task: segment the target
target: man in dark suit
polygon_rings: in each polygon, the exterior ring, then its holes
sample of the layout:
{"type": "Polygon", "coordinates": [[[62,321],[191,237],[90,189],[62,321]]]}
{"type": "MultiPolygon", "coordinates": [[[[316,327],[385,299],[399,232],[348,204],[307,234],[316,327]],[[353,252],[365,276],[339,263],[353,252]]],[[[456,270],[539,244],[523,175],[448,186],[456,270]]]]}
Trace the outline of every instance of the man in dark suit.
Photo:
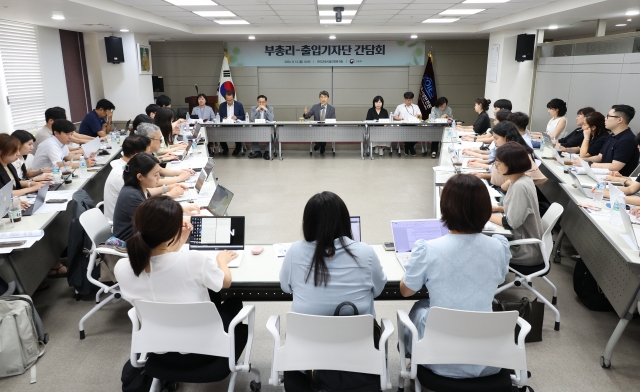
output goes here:
{"type": "MultiPolygon", "coordinates": [[[[313,116],[314,121],[325,121],[325,119],[336,119],[335,109],[333,106],[328,104],[329,97],[329,93],[326,91],[321,91],[319,95],[320,103],[312,106],[311,110],[308,110],[306,106],[304,109],[303,115],[306,120],[313,116]]],[[[317,151],[319,149],[321,154],[324,154],[325,150],[326,142],[316,142],[314,146],[314,151],[317,151]]]]}
{"type": "MultiPolygon", "coordinates": [[[[228,119],[245,121],[245,114],[243,106],[241,103],[235,100],[235,91],[226,91],[224,96],[225,100],[225,103],[222,103],[219,108],[219,113],[221,120],[228,119]]],[[[242,144],[239,142],[235,142],[235,148],[232,154],[233,156],[237,156],[240,153],[242,144]]],[[[227,157],[228,153],[228,146],[226,142],[219,142],[223,150],[222,155],[227,157]]]]}

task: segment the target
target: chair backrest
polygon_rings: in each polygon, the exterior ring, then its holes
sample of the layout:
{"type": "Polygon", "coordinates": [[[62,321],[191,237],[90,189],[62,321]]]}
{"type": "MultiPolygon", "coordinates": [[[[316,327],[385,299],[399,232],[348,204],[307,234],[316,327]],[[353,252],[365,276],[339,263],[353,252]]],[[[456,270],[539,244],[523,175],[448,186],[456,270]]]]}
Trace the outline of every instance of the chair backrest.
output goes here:
{"type": "Polygon", "coordinates": [[[382,375],[384,371],[383,351],[379,351],[374,347],[373,334],[373,319],[372,315],[348,316],[318,316],[301,314],[289,312],[286,319],[286,340],[284,345],[276,349],[273,366],[275,370],[280,371],[319,369],[347,371],[382,375]]]}
{"type": "Polygon", "coordinates": [[[141,322],[141,327],[139,331],[133,333],[131,350],[135,353],[174,352],[192,353],[224,357],[229,357],[230,343],[230,337],[224,330],[222,321],[215,305],[211,302],[189,303],[164,303],[135,300],[134,304],[141,322]]]}
{"type": "Polygon", "coordinates": [[[429,311],[425,327],[423,339],[417,342],[412,353],[412,362],[418,364],[468,364],[490,366],[509,369],[520,370],[526,370],[526,351],[514,343],[514,330],[518,316],[518,311],[500,312],[475,312],[432,307],[429,311]]]}
{"type": "Polygon", "coordinates": [[[79,218],[80,223],[95,247],[99,244],[104,242],[112,236],[111,230],[111,226],[102,212],[99,208],[92,208],[82,213],[79,218]]]}
{"type": "Polygon", "coordinates": [[[552,230],[556,224],[563,212],[563,207],[559,204],[554,202],[549,207],[544,215],[541,219],[544,232],[542,237],[543,247],[544,252],[543,257],[546,263],[549,259],[553,247],[552,230]]]}

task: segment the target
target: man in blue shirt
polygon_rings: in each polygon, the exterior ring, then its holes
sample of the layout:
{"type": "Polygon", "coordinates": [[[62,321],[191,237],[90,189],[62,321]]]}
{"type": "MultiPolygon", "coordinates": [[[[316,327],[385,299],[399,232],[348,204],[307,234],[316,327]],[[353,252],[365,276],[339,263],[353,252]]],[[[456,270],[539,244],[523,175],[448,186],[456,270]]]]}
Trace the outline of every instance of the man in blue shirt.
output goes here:
{"type": "Polygon", "coordinates": [[[94,137],[98,136],[100,137],[104,137],[113,130],[113,122],[112,117],[115,106],[108,100],[102,99],[98,101],[95,109],[86,115],[81,124],[78,133],[94,137]]]}
{"type": "MultiPolygon", "coordinates": [[[[607,137],[600,154],[594,157],[584,158],[592,168],[606,168],[611,171],[617,171],[623,176],[629,176],[637,166],[640,156],[634,133],[629,129],[629,124],[635,115],[635,109],[628,105],[613,105],[606,117],[605,127],[612,132],[607,137]]],[[[577,158],[575,164],[580,165],[577,158]]]]}
{"type": "MultiPolygon", "coordinates": [[[[224,94],[225,103],[222,103],[219,108],[219,113],[221,120],[245,121],[245,114],[243,106],[241,103],[235,100],[235,92],[228,90],[224,94]]],[[[240,152],[242,148],[242,143],[238,142],[235,142],[235,148],[232,154],[233,156],[237,156],[240,152]]],[[[224,156],[228,155],[228,146],[226,142],[219,142],[223,150],[222,155],[224,156]]]]}

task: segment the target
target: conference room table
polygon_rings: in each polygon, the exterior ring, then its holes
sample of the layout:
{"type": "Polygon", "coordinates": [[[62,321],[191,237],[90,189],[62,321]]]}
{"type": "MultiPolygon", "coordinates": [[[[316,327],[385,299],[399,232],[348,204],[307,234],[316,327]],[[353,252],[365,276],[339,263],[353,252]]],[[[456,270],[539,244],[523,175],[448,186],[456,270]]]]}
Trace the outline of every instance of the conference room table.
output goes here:
{"type": "MultiPolygon", "coordinates": [[[[71,222],[74,201],[72,200],[67,203],[67,210],[58,212],[50,212],[23,217],[21,221],[13,224],[5,218],[4,227],[0,226],[1,232],[15,232],[43,230],[45,235],[28,248],[14,249],[2,249],[8,253],[0,254],[0,275],[6,282],[16,282],[17,292],[32,295],[47,276],[52,266],[58,261],[60,256],[67,246],[69,229],[71,222]]],[[[104,185],[111,170],[110,162],[121,154],[121,144],[109,141],[104,144],[110,145],[109,155],[97,156],[98,165],[104,165],[96,171],[89,167],[86,177],[81,175],[77,169],[71,184],[63,184],[57,191],[70,191],[85,190],[96,203],[102,201],[104,185]]]]}
{"type": "MultiPolygon", "coordinates": [[[[336,143],[359,143],[361,160],[369,152],[375,143],[381,143],[398,142],[397,151],[400,155],[400,141],[413,141],[422,143],[440,141],[444,130],[447,124],[440,122],[404,122],[383,120],[382,122],[366,121],[293,121],[255,122],[218,123],[197,121],[206,128],[207,142],[231,142],[236,141],[269,143],[271,161],[275,154],[273,148],[277,142],[278,147],[277,153],[282,161],[282,143],[310,143],[309,154],[313,153],[311,142],[327,142],[332,144],[331,149],[332,155],[336,154],[336,143]]],[[[426,155],[424,143],[422,145],[422,156],[426,155]]],[[[370,153],[371,160],[376,159],[370,153]]]]}
{"type": "MultiPolygon", "coordinates": [[[[592,213],[578,204],[595,205],[594,201],[583,194],[581,190],[575,188],[570,175],[565,172],[565,165],[547,157],[550,153],[537,150],[536,155],[542,162],[540,169],[550,180],[538,187],[549,201],[560,203],[565,208],[560,222],[562,231],[556,240],[555,250],[559,248],[559,244],[563,235],[567,236],[613,307],[620,320],[605,348],[605,352],[601,359],[601,365],[606,368],[610,367],[612,351],[636,309],[640,294],[640,257],[637,251],[633,250],[621,236],[624,232],[623,226],[611,224],[605,214],[592,213]]],[[[595,181],[585,175],[577,175],[583,185],[594,185],[595,181]]],[[[601,206],[604,212],[612,211],[604,204],[608,201],[603,201],[601,206]]]]}

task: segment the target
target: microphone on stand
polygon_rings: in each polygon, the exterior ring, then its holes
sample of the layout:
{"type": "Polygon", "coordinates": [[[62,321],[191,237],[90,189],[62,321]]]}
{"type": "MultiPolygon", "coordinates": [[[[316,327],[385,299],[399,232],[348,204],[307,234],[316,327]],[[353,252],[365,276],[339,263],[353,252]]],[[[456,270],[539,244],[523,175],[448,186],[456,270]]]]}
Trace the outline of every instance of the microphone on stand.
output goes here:
{"type": "Polygon", "coordinates": [[[195,88],[198,95],[199,93],[199,91],[198,86],[199,85],[195,84],[195,88]]]}

